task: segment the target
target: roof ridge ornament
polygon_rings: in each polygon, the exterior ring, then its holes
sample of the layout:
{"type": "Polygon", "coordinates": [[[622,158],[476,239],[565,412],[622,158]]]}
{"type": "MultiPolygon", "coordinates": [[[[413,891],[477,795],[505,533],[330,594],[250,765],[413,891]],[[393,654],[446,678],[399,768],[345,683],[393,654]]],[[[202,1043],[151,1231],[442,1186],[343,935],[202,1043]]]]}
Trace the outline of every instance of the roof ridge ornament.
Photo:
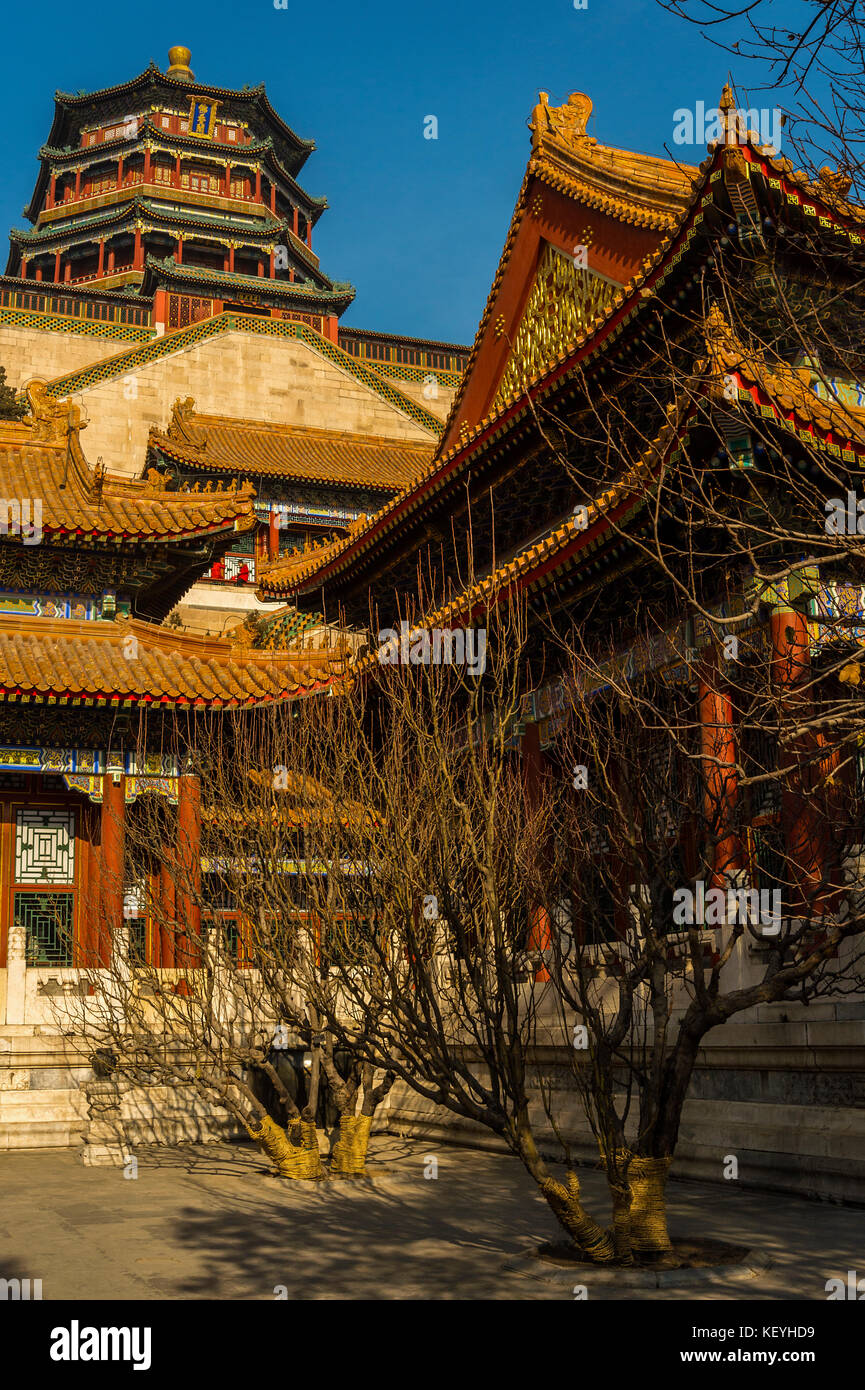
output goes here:
{"type": "Polygon", "coordinates": [[[593,103],[586,94],[578,91],[571,92],[563,105],[556,107],[549,106],[549,94],[545,91],[539,91],[539,102],[534,108],[528,124],[531,131],[533,149],[537,149],[545,137],[551,137],[567,144],[586,136],[586,126],[593,109],[593,103]]]}
{"type": "Polygon", "coordinates": [[[169,67],[165,75],[178,81],[185,82],[194,82],[194,75],[189,66],[191,55],[190,50],[183,46],[174,46],[169,49],[169,67]]]}

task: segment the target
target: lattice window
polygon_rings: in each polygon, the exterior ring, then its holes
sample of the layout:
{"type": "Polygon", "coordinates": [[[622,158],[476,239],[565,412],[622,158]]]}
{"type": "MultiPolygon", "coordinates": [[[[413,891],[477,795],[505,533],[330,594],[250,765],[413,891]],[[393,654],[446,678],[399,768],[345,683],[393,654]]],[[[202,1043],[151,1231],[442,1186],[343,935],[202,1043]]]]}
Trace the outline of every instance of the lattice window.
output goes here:
{"type": "Polygon", "coordinates": [[[30,966],[48,965],[67,966],[72,965],[72,932],[74,895],[70,892],[35,893],[31,892],[16,892],[14,896],[14,919],[16,924],[26,929],[26,960],[30,966]]]}
{"type": "Polygon", "coordinates": [[[18,884],[72,884],[74,880],[75,858],[75,810],[36,808],[21,808],[16,811],[15,864],[14,882],[18,884]]]}
{"type": "Polygon", "coordinates": [[[242,578],[242,582],[255,583],[255,558],[250,556],[226,554],[224,561],[224,576],[227,581],[242,578]],[[245,575],[240,574],[242,567],[245,567],[245,575]]]}
{"type": "Polygon", "coordinates": [[[212,313],[212,300],[204,298],[187,296],[169,295],[168,300],[168,329],[182,328],[210,317],[212,313]]]}

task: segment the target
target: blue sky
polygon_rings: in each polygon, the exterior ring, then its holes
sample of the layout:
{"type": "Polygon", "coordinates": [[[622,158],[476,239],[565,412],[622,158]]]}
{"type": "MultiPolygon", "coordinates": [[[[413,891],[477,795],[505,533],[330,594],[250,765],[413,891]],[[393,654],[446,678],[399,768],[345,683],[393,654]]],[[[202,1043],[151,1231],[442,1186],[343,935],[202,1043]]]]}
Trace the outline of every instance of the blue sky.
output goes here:
{"type": "MultiPolygon", "coordinates": [[[[0,100],[6,139],[0,225],[24,225],[21,209],[30,196],[37,171],[36,153],[51,128],[54,90],[93,90],[130,79],[154,60],[165,69],[170,45],[184,44],[192,50],[191,68],[202,82],[233,87],[265,81],[272,104],[296,131],[318,143],[301,177],[310,192],[327,195],[330,205],[314,233],[313,245],[327,274],[354,283],[358,296],[343,320],[346,325],[463,342],[471,342],[496,265],[529,153],[528,117],[542,87],[558,105],[575,89],[587,92],[595,103],[589,131],[603,143],[659,154],[672,151],[696,163],[706,150],[682,151],[671,143],[676,108],[716,104],[731,60],[688,25],[666,14],[653,0],[592,0],[580,11],[569,0],[444,0],[431,4],[406,0],[322,0],[275,9],[272,0],[151,1],[144,9],[125,4],[106,9],[103,0],[43,0],[36,28],[29,7],[17,6],[3,17],[7,54],[0,100]],[[424,139],[424,117],[437,116],[438,140],[424,139]]],[[[801,12],[801,0],[774,0],[777,16],[801,12]]],[[[732,74],[741,87],[757,79],[742,60],[732,74]]],[[[771,98],[753,91],[750,103],[771,107],[771,98]]]]}

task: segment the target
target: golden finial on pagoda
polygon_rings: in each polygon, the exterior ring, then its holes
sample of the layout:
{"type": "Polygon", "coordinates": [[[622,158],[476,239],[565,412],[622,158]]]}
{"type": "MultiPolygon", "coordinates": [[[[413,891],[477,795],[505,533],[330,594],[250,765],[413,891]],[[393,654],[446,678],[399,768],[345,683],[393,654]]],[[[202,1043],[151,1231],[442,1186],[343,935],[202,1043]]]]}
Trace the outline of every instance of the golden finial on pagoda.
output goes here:
{"type": "Polygon", "coordinates": [[[194,80],[194,75],[189,66],[191,55],[190,49],[182,46],[174,46],[169,49],[169,61],[170,65],[167,71],[167,75],[172,77],[179,81],[190,82],[194,80]]]}

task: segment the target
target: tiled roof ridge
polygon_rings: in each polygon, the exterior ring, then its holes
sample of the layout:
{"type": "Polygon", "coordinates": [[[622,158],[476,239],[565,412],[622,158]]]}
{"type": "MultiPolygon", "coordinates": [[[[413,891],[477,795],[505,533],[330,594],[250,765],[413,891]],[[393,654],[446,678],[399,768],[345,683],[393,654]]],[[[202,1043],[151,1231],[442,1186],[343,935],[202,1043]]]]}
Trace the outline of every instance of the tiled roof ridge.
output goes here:
{"type": "Polygon", "coordinates": [[[43,499],[48,512],[43,522],[45,531],[80,532],[95,535],[135,534],[173,539],[232,527],[244,531],[255,524],[253,505],[254,488],[249,482],[239,487],[213,487],[192,494],[168,491],[164,481],[154,470],[144,478],[131,478],[90,465],[81,446],[80,432],[83,427],[80,408],[71,401],[58,403],[46,395],[44,382],[32,381],[25,389],[32,413],[21,422],[0,422],[0,441],[13,449],[40,451],[49,473],[42,475],[45,483],[54,475],[54,494],[46,493],[43,499]],[[111,503],[121,504],[121,519],[118,523],[111,503]],[[138,512],[127,510],[130,503],[138,506],[138,512]]]}
{"type": "Polygon", "coordinates": [[[0,698],[13,701],[39,699],[62,702],[137,705],[156,708],[244,706],[296,698],[324,689],[343,677],[347,665],[345,644],[317,649],[236,652],[229,642],[180,632],[136,619],[114,621],[35,618],[19,614],[0,614],[0,698]]]}
{"type": "Polygon", "coordinates": [[[709,361],[718,379],[736,371],[749,383],[759,388],[779,405],[814,424],[823,431],[842,434],[865,445],[865,412],[840,400],[825,400],[815,394],[809,383],[810,369],[797,369],[785,360],[750,350],[740,339],[724,315],[720,305],[714,304],[707,314],[704,331],[709,361]]]}
{"type": "MultiPolygon", "coordinates": [[[[429,452],[431,446],[421,441],[403,440],[389,436],[369,434],[359,431],[333,429],[323,426],[314,426],[259,419],[255,417],[237,417],[195,410],[191,397],[182,403],[178,397],[172,408],[172,419],[165,437],[172,438],[175,418],[183,438],[192,439],[186,431],[188,425],[230,428],[254,433],[263,432],[286,436],[298,435],[305,438],[368,444],[377,447],[410,448],[429,452]],[[184,410],[175,417],[174,411],[180,406],[184,408],[188,402],[192,408],[188,415],[184,410]]],[[[152,436],[162,434],[156,425],[150,428],[152,436]]]]}

